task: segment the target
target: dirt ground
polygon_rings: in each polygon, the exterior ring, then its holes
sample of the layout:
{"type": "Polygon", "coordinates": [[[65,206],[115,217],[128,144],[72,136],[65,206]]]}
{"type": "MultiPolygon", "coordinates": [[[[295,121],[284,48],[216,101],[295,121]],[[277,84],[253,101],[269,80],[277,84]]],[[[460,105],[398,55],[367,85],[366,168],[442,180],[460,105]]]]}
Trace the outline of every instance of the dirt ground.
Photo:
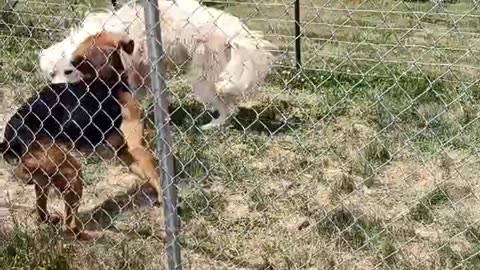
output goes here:
{"type": "MultiPolygon", "coordinates": [[[[475,46],[479,40],[479,9],[470,0],[444,1],[443,9],[433,8],[431,1],[369,1],[353,0],[337,1],[313,0],[302,2],[302,40],[304,69],[296,69],[292,63],[279,61],[251,104],[244,104],[232,125],[218,132],[198,131],[201,106],[191,98],[190,89],[182,76],[168,82],[172,95],[172,126],[182,221],[181,241],[184,269],[480,269],[480,213],[479,209],[480,163],[480,88],[478,83],[480,52],[475,46]]],[[[52,267],[58,258],[67,258],[72,269],[164,269],[164,220],[162,206],[151,206],[147,196],[133,189],[135,178],[121,165],[90,158],[83,160],[85,190],[80,211],[81,220],[91,229],[107,233],[105,239],[87,244],[56,239],[54,244],[40,237],[57,239],[35,223],[33,190],[12,180],[6,166],[0,165],[0,223],[9,228],[21,224],[32,234],[41,256],[29,252],[33,247],[24,244],[32,235],[23,236],[8,245],[18,253],[5,255],[13,269],[18,260],[26,265],[45,256],[49,258],[43,269],[66,269],[52,267]],[[53,259],[40,251],[55,250],[53,259]],[[85,266],[92,261],[98,261],[95,267],[85,266]],[[26,255],[21,261],[18,255],[23,250],[26,255]]],[[[9,28],[0,29],[6,50],[0,49],[0,87],[10,87],[0,109],[3,116],[13,111],[11,100],[26,94],[15,92],[13,88],[34,91],[42,83],[36,65],[38,49],[51,44],[49,29],[55,28],[55,16],[46,16],[43,1],[28,6],[37,12],[19,17],[18,26],[13,34],[9,28]],[[32,39],[32,29],[39,30],[32,39]]],[[[294,58],[293,8],[291,4],[268,0],[261,3],[247,2],[217,5],[248,21],[249,26],[262,31],[285,52],[285,58],[294,58]]],[[[61,201],[52,193],[52,208],[62,212],[61,201]]],[[[51,13],[61,12],[52,5],[51,13]]]]}

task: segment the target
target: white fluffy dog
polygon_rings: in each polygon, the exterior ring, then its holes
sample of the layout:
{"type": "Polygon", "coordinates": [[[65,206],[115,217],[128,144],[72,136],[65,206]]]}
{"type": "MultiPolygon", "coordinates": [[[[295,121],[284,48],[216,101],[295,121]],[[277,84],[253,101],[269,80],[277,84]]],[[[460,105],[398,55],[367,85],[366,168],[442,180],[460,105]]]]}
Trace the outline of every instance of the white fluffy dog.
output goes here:
{"type": "MultiPolygon", "coordinates": [[[[235,16],[213,8],[206,7],[194,0],[178,0],[174,1],[158,0],[158,5],[161,17],[162,44],[167,58],[164,62],[166,69],[182,69],[185,64],[188,68],[188,77],[192,85],[194,94],[199,101],[219,111],[219,117],[203,127],[208,128],[223,125],[230,115],[236,111],[237,99],[245,93],[255,89],[264,78],[274,60],[271,50],[276,49],[275,45],[264,39],[263,34],[257,31],[251,31],[235,16]]],[[[128,73],[129,83],[138,90],[137,95],[143,96],[145,87],[149,86],[150,65],[147,50],[143,6],[131,2],[116,11],[92,13],[87,16],[79,27],[73,28],[65,39],[40,52],[40,67],[49,77],[52,82],[75,82],[83,77],[70,63],[73,51],[88,36],[104,31],[122,34],[126,34],[135,41],[135,50],[131,57],[122,57],[128,73]]]]}

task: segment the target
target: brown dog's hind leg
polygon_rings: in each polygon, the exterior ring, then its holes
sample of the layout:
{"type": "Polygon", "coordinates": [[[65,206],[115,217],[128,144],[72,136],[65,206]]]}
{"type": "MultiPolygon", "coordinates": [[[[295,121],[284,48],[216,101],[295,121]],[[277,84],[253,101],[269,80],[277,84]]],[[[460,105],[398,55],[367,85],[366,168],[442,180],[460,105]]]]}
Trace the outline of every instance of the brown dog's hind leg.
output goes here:
{"type": "Polygon", "coordinates": [[[93,232],[88,232],[84,230],[83,225],[78,217],[78,210],[83,193],[83,186],[81,178],[81,165],[78,160],[68,153],[63,152],[65,158],[59,167],[59,173],[55,177],[54,185],[62,192],[65,203],[65,230],[67,234],[72,236],[76,239],[81,240],[92,240],[97,238],[101,235],[93,232]]]}
{"type": "Polygon", "coordinates": [[[77,216],[78,210],[80,204],[80,200],[82,196],[83,188],[81,182],[78,178],[73,184],[73,187],[64,193],[65,205],[65,224],[67,233],[71,233],[77,236],[82,230],[80,221],[77,216]]]}
{"type": "Polygon", "coordinates": [[[126,142],[128,155],[121,151],[120,151],[119,156],[123,161],[127,163],[134,174],[145,180],[152,186],[157,194],[158,202],[161,202],[161,198],[160,175],[157,173],[154,159],[149,149],[144,146],[144,127],[142,122],[143,112],[138,103],[131,94],[124,92],[119,97],[119,101],[122,105],[122,122],[120,129],[126,142]]]}
{"type": "Polygon", "coordinates": [[[54,224],[59,223],[62,219],[60,215],[50,214],[47,209],[48,191],[52,182],[51,175],[55,174],[56,168],[52,164],[49,158],[49,151],[46,147],[51,147],[48,144],[44,145],[35,141],[30,152],[22,158],[22,162],[17,169],[16,176],[24,180],[28,184],[34,184],[36,199],[36,211],[38,215],[38,222],[43,223],[50,223],[54,224]]]}
{"type": "Polygon", "coordinates": [[[47,193],[49,187],[53,187],[62,194],[65,202],[65,223],[67,235],[73,233],[76,237],[81,231],[80,222],[77,216],[78,209],[83,189],[81,179],[81,166],[80,162],[60,146],[55,144],[50,141],[38,141],[33,146],[29,154],[21,160],[28,171],[32,173],[37,199],[37,211],[39,215],[39,220],[43,222],[52,222],[61,220],[62,219],[48,214],[47,209],[47,193]]]}
{"type": "Polygon", "coordinates": [[[50,220],[49,215],[47,208],[47,195],[48,189],[47,191],[46,187],[41,187],[40,185],[36,184],[35,183],[36,204],[36,211],[38,215],[38,222],[42,223],[46,223],[50,220]]]}

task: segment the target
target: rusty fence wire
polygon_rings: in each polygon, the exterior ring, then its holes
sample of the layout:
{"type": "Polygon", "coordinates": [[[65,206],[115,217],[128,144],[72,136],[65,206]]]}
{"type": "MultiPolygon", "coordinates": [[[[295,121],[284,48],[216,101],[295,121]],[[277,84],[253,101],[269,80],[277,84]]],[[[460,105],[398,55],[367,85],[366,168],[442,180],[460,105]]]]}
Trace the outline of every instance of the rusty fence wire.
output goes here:
{"type": "MultiPolygon", "coordinates": [[[[102,1],[88,0],[66,1],[0,1],[0,135],[4,135],[7,121],[28,98],[53,81],[76,80],[71,68],[73,52],[88,35],[101,30],[125,34],[135,42],[133,55],[120,54],[128,82],[141,109],[145,146],[156,163],[164,201],[154,205],[148,188],[141,183],[135,168],[121,161],[79,151],[70,152],[80,161],[83,190],[77,216],[84,230],[96,232],[100,237],[87,241],[68,237],[60,225],[38,224],[34,186],[24,184],[13,176],[18,169],[2,159],[0,169],[0,264],[6,269],[411,269],[480,269],[479,185],[480,159],[480,91],[479,82],[480,2],[468,0],[434,1],[359,0],[245,1],[218,0],[198,2],[194,0],[126,1],[102,1]],[[295,59],[301,45],[301,66],[295,59]],[[252,78],[266,77],[250,84],[252,78]],[[243,94],[242,87],[254,90],[243,94]]],[[[64,192],[50,192],[48,212],[63,214],[64,192]]]]}

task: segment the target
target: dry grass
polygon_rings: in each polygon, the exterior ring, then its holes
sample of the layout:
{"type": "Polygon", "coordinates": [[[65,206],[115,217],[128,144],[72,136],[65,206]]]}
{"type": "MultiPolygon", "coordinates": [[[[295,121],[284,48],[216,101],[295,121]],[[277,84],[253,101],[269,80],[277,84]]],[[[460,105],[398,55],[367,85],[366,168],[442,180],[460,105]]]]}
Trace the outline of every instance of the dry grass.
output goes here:
{"type": "MultiPolygon", "coordinates": [[[[209,119],[191,98],[186,85],[181,79],[169,82],[175,95],[172,99],[174,146],[181,200],[183,260],[187,269],[479,269],[480,234],[478,206],[480,161],[478,155],[480,133],[478,71],[479,12],[470,1],[460,0],[445,5],[446,10],[435,9],[429,1],[329,1],[303,1],[302,19],[305,23],[303,41],[305,69],[298,71],[285,62],[274,70],[256,98],[247,102],[229,129],[204,133],[197,128],[209,119]]],[[[64,239],[52,228],[38,228],[32,223],[30,211],[33,207],[32,191],[11,181],[2,183],[1,190],[8,190],[12,198],[6,209],[12,209],[8,216],[10,227],[1,237],[0,264],[9,269],[157,269],[163,267],[163,214],[161,208],[151,208],[144,195],[129,191],[135,180],[121,165],[87,159],[84,174],[87,188],[81,212],[83,221],[91,228],[107,231],[107,236],[95,243],[75,243],[64,239]]],[[[26,26],[13,28],[0,26],[1,46],[0,88],[17,102],[44,81],[37,75],[36,50],[52,42],[47,33],[55,34],[54,19],[63,20],[52,8],[48,16],[16,17],[13,22],[26,26]]],[[[285,50],[293,47],[293,5],[271,0],[260,3],[218,1],[213,4],[247,19],[252,28],[263,30],[285,50]]],[[[41,4],[29,6],[38,11],[41,4]]]]}

